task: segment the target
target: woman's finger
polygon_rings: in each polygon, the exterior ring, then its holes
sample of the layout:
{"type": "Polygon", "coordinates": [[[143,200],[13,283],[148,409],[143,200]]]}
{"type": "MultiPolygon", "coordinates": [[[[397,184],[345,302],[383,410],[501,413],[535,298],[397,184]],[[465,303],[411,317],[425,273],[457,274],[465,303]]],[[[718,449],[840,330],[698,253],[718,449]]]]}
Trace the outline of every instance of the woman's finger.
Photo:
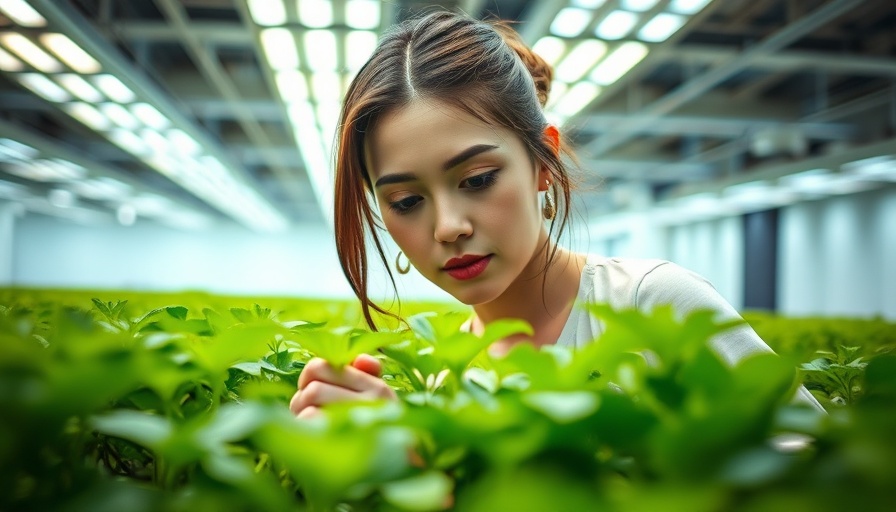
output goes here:
{"type": "MultiPolygon", "coordinates": [[[[350,366],[339,369],[334,368],[325,360],[318,358],[313,358],[304,367],[298,381],[298,389],[305,389],[311,382],[320,381],[336,385],[351,390],[362,392],[375,388],[384,383],[377,375],[373,375],[357,368],[350,366]]],[[[361,363],[369,369],[373,366],[366,363],[361,363]]]]}
{"type": "Polygon", "coordinates": [[[352,366],[363,372],[376,377],[380,376],[382,369],[382,365],[379,359],[367,354],[361,354],[352,362],[352,366]]]}
{"type": "Polygon", "coordinates": [[[366,394],[341,387],[321,381],[313,381],[294,395],[290,403],[290,409],[294,414],[298,415],[303,412],[306,408],[313,407],[318,408],[330,403],[336,402],[369,399],[374,398],[366,394]]]}

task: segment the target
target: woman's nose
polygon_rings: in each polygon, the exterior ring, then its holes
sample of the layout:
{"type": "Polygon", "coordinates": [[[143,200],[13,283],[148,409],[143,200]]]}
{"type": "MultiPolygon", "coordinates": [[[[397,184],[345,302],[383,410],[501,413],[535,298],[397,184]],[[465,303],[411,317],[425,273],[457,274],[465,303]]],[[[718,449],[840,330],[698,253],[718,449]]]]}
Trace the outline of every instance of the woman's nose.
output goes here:
{"type": "Polygon", "coordinates": [[[449,243],[454,242],[462,237],[469,237],[472,233],[472,224],[463,207],[456,203],[448,202],[444,202],[436,206],[436,214],[434,230],[434,237],[437,242],[444,243],[449,243]]]}

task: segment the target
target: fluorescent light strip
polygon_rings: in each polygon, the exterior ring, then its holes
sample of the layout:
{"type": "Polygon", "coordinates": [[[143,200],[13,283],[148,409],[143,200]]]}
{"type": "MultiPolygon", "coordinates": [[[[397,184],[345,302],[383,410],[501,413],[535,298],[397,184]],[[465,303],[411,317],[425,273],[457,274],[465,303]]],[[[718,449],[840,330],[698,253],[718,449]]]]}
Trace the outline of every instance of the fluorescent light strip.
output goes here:
{"type": "Polygon", "coordinates": [[[167,128],[171,125],[171,121],[153,106],[147,103],[136,103],[131,106],[131,112],[145,125],[158,130],[162,130],[167,128]]]}
{"type": "Polygon", "coordinates": [[[534,52],[540,56],[549,64],[553,66],[557,63],[560,58],[566,51],[566,42],[560,38],[549,36],[545,36],[538,40],[532,48],[534,52]]]}
{"type": "Polygon", "coordinates": [[[626,11],[617,10],[611,12],[600,22],[595,31],[595,34],[602,39],[613,40],[620,39],[628,35],[637,23],[639,19],[639,15],[626,11]]]}
{"type": "Polygon", "coordinates": [[[1,48],[0,49],[0,71],[12,72],[16,72],[24,70],[24,64],[19,60],[9,53],[1,48]]]}
{"type": "Polygon", "coordinates": [[[378,40],[377,33],[364,30],[355,30],[349,32],[346,37],[345,51],[346,55],[346,68],[353,72],[358,71],[366,62],[375,50],[378,40]]]}
{"type": "Polygon", "coordinates": [[[658,43],[666,40],[683,26],[686,22],[687,18],[678,14],[664,13],[659,13],[644,25],[638,33],[638,38],[644,41],[658,43]]]}
{"type": "Polygon", "coordinates": [[[59,159],[39,159],[23,162],[19,165],[10,166],[10,172],[24,178],[43,182],[75,180],[86,176],[86,170],[82,167],[67,161],[59,159]]]}
{"type": "Polygon", "coordinates": [[[140,131],[140,135],[148,145],[153,154],[166,154],[170,152],[172,148],[172,144],[167,138],[157,131],[150,128],[145,128],[140,131]]]}
{"type": "Polygon", "coordinates": [[[0,155],[23,160],[29,160],[37,157],[40,153],[37,149],[9,138],[0,138],[0,155]]]}
{"type": "Polygon", "coordinates": [[[311,28],[325,28],[333,25],[333,6],[331,0],[297,0],[298,13],[301,23],[305,26],[311,28]]]}
{"type": "Polygon", "coordinates": [[[100,109],[107,118],[114,122],[118,126],[127,130],[133,130],[139,127],[140,123],[137,118],[130,113],[126,108],[119,104],[115,103],[107,103],[100,105],[100,109]]]}
{"type": "Polygon", "coordinates": [[[550,26],[550,32],[555,35],[565,37],[577,37],[582,33],[591,21],[593,17],[593,11],[579,8],[567,7],[560,10],[555,17],[550,26]]]}
{"type": "Polygon", "coordinates": [[[198,142],[196,140],[181,129],[172,129],[167,132],[167,138],[173,145],[175,149],[179,154],[189,156],[195,156],[201,153],[202,149],[198,142]]]}
{"type": "Polygon", "coordinates": [[[63,68],[62,64],[47,53],[29,39],[21,34],[8,32],[0,35],[0,41],[10,50],[31,66],[36,69],[46,73],[60,72],[63,68]]]}
{"type": "Polygon", "coordinates": [[[294,69],[299,67],[299,58],[295,40],[291,31],[285,28],[270,28],[262,31],[260,35],[262,47],[269,64],[275,70],[294,69]]]}
{"type": "Polygon", "coordinates": [[[3,0],[0,4],[0,11],[2,11],[13,21],[19,25],[27,27],[39,27],[46,26],[47,20],[42,16],[24,0],[3,0]]]}
{"type": "Polygon", "coordinates": [[[112,127],[112,121],[105,115],[98,110],[92,105],[87,103],[77,102],[68,104],[63,107],[68,114],[82,123],[96,131],[105,131],[112,127]]]}
{"type": "Polygon", "coordinates": [[[595,67],[590,76],[591,80],[600,85],[608,85],[617,81],[644,58],[649,51],[647,46],[638,42],[627,42],[622,44],[613,51],[600,63],[595,67]]]}
{"type": "Polygon", "coordinates": [[[329,30],[309,30],[304,35],[304,46],[307,64],[310,69],[315,72],[322,71],[336,71],[338,64],[338,60],[335,34],[329,30]]]}
{"type": "Polygon", "coordinates": [[[672,0],[668,7],[669,11],[687,15],[693,15],[701,10],[713,0],[672,0]]]}
{"type": "Polygon", "coordinates": [[[659,0],[621,0],[620,4],[621,8],[629,11],[640,12],[645,12],[650,10],[658,4],[659,0]]]}
{"type": "Polygon", "coordinates": [[[592,39],[582,41],[572,49],[566,57],[556,66],[555,73],[555,77],[559,80],[569,83],[575,82],[581,79],[605,54],[607,50],[607,45],[603,41],[592,39]]]}
{"type": "Polygon", "coordinates": [[[584,8],[595,9],[601,6],[605,3],[605,0],[571,0],[571,5],[575,7],[580,7],[584,8]]]}
{"type": "Polygon", "coordinates": [[[132,187],[118,180],[108,177],[93,178],[95,179],[80,180],[71,184],[71,190],[79,196],[97,200],[117,200],[129,196],[132,191],[132,187]]]}
{"type": "Polygon", "coordinates": [[[92,74],[100,72],[102,69],[100,63],[65,35],[57,33],[47,33],[40,36],[41,42],[72,69],[83,74],[92,74]]]}
{"type": "Polygon", "coordinates": [[[248,7],[250,15],[255,23],[262,26],[278,26],[287,24],[287,15],[283,0],[248,0],[248,7]]]}
{"type": "Polygon", "coordinates": [[[124,150],[141,158],[151,155],[151,150],[144,140],[132,131],[127,129],[117,128],[108,133],[110,140],[124,150]]]}
{"type": "Polygon", "coordinates": [[[327,158],[323,148],[322,138],[314,120],[314,108],[308,103],[300,102],[290,107],[289,116],[294,128],[296,141],[299,146],[306,169],[316,196],[320,204],[322,211],[330,222],[332,218],[332,181],[327,158]]]}
{"type": "Polygon", "coordinates": [[[578,82],[570,88],[568,92],[559,100],[553,111],[564,117],[571,117],[580,111],[593,101],[601,93],[601,88],[593,83],[587,82],[578,82]]]}
{"type": "Polygon", "coordinates": [[[348,0],[345,9],[345,22],[350,28],[358,30],[378,29],[381,21],[381,2],[377,0],[348,0]]]}
{"type": "Polygon", "coordinates": [[[319,103],[330,101],[340,102],[341,98],[341,79],[339,73],[328,71],[314,73],[311,77],[311,88],[315,101],[319,103]]]}
{"type": "Polygon", "coordinates": [[[283,70],[276,72],[275,79],[280,96],[283,101],[288,104],[300,101],[306,101],[308,98],[308,86],[304,75],[300,71],[293,69],[288,70],[283,70]]]}
{"type": "Polygon", "coordinates": [[[115,76],[107,74],[98,75],[93,78],[94,82],[105,95],[114,101],[121,103],[128,103],[132,102],[136,99],[136,95],[122,82],[115,76]]]}
{"type": "Polygon", "coordinates": [[[99,103],[104,99],[102,94],[92,85],[79,75],[68,73],[55,76],[57,82],[74,96],[84,101],[91,103],[99,103]]]}
{"type": "Polygon", "coordinates": [[[18,82],[36,94],[52,102],[63,102],[71,99],[70,94],[44,75],[36,73],[23,73],[18,75],[14,75],[18,82]]]}

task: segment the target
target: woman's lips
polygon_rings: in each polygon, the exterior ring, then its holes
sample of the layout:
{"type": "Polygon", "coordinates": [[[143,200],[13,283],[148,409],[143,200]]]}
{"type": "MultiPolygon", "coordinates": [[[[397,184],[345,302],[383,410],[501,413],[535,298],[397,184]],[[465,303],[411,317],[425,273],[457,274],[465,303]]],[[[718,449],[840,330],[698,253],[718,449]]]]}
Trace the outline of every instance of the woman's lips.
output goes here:
{"type": "Polygon", "coordinates": [[[477,255],[466,255],[459,258],[453,258],[446,263],[442,269],[452,277],[459,280],[465,280],[472,279],[480,275],[486,268],[491,259],[492,255],[481,256],[477,255]]]}

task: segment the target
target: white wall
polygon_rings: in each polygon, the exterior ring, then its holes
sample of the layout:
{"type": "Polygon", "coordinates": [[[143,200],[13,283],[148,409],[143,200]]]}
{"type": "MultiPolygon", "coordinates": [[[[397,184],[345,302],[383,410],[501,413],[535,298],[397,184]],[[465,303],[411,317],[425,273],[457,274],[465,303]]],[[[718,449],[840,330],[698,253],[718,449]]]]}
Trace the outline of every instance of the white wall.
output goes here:
{"type": "MultiPolygon", "coordinates": [[[[202,231],[182,231],[149,222],[139,223],[129,227],[110,224],[90,227],[43,216],[27,215],[16,222],[11,276],[0,283],[27,286],[76,288],[82,287],[173,291],[188,289],[245,295],[260,294],[311,297],[349,297],[353,296],[339,266],[332,236],[324,226],[303,226],[286,233],[266,235],[251,232],[238,226],[219,227],[202,231]]],[[[444,298],[445,294],[413,272],[401,281],[402,298],[444,298]]],[[[382,286],[386,280],[378,279],[380,288],[374,288],[371,295],[377,297],[392,296],[382,286]]]]}
{"type": "Polygon", "coordinates": [[[710,281],[719,293],[737,309],[742,308],[744,291],[743,284],[744,266],[743,225],[742,217],[728,217],[665,228],[665,249],[661,256],[696,272],[710,281]]]}
{"type": "Polygon", "coordinates": [[[782,312],[794,315],[828,315],[867,316],[879,314],[889,318],[896,318],[896,186],[868,192],[798,204],[782,209],[780,217],[779,277],[778,302],[782,312]]]}

